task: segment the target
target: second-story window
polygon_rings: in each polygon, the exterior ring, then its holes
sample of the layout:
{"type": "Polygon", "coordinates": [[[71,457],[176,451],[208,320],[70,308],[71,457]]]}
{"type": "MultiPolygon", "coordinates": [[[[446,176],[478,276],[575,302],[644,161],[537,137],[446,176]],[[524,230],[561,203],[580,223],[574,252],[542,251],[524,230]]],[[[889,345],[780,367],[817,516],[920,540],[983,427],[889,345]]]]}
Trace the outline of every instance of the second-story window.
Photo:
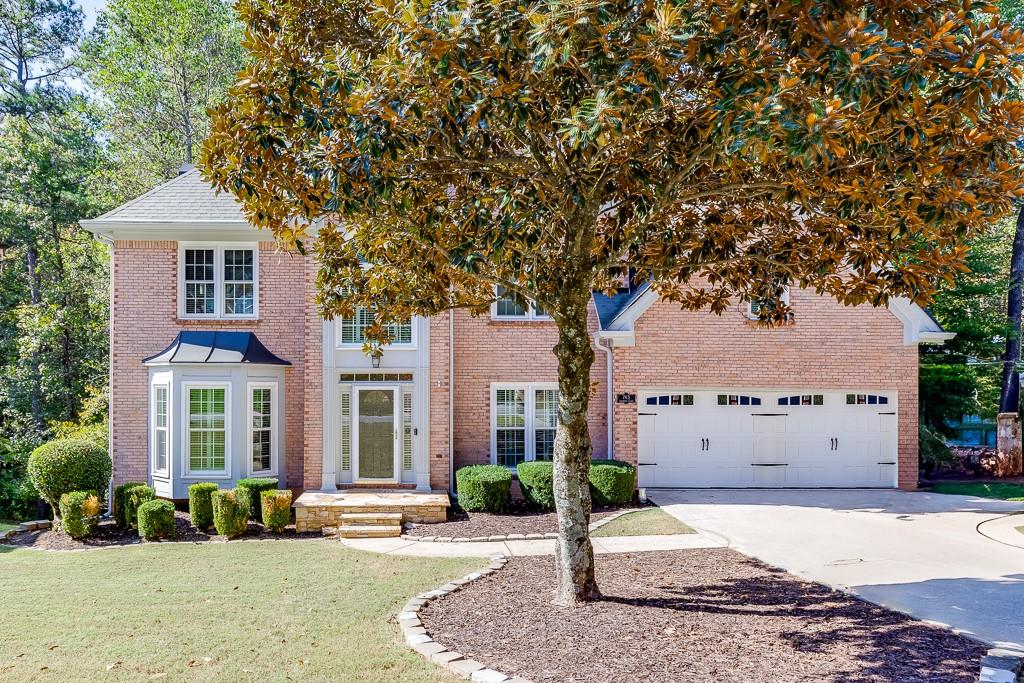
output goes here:
{"type": "MultiPolygon", "coordinates": [[[[373,309],[358,307],[354,316],[341,318],[339,323],[340,331],[339,339],[341,345],[348,346],[362,345],[366,340],[365,331],[374,323],[375,315],[373,309]]],[[[386,325],[387,331],[391,339],[390,345],[405,346],[412,346],[414,342],[414,330],[411,318],[410,320],[386,325]]]]}
{"type": "Polygon", "coordinates": [[[255,246],[231,246],[183,245],[181,249],[179,278],[181,282],[179,313],[182,317],[205,318],[247,318],[256,317],[258,310],[258,255],[255,246]]]}
{"type": "Polygon", "coordinates": [[[550,318],[543,309],[532,303],[522,303],[516,299],[502,286],[498,285],[496,289],[496,300],[492,306],[492,318],[502,320],[546,320],[550,318]]]}

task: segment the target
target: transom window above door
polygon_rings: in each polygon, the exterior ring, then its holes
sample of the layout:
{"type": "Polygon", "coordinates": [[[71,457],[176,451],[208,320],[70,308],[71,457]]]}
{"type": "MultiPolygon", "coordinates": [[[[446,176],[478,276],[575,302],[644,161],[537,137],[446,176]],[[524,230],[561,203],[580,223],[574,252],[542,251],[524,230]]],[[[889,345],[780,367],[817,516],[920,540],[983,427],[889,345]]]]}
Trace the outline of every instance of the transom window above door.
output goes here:
{"type": "Polygon", "coordinates": [[[255,245],[221,245],[181,244],[179,256],[179,316],[185,318],[255,318],[258,314],[258,251],[255,245]]]}
{"type": "Polygon", "coordinates": [[[524,461],[552,460],[557,426],[558,396],[557,386],[549,384],[529,384],[519,385],[501,384],[492,386],[492,462],[512,468],[524,461]]]}

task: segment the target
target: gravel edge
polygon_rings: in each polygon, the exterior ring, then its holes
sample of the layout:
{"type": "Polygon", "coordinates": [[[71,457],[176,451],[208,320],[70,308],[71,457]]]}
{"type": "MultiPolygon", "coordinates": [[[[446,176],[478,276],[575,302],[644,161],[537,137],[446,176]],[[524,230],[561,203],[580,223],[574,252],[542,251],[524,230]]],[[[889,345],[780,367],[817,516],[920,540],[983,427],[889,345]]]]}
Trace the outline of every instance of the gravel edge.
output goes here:
{"type": "MultiPolygon", "coordinates": [[[[534,533],[526,534],[516,533],[486,536],[470,537],[449,537],[425,536],[416,536],[403,533],[400,537],[404,540],[419,542],[437,543],[488,542],[499,542],[521,540],[541,540],[558,538],[558,534],[553,532],[547,533],[534,533]]],[[[613,513],[590,524],[588,531],[592,532],[620,517],[646,508],[630,508],[613,513]]]]}
{"type": "Polygon", "coordinates": [[[510,677],[475,660],[466,657],[461,653],[450,650],[434,640],[426,630],[420,618],[420,612],[428,603],[458,590],[463,586],[491,574],[504,568],[508,560],[504,554],[499,553],[491,556],[489,565],[485,568],[446,583],[436,589],[419,594],[408,601],[397,615],[397,620],[405,641],[412,650],[429,661],[441,667],[450,673],[477,683],[532,683],[527,679],[516,677],[510,677]]]}

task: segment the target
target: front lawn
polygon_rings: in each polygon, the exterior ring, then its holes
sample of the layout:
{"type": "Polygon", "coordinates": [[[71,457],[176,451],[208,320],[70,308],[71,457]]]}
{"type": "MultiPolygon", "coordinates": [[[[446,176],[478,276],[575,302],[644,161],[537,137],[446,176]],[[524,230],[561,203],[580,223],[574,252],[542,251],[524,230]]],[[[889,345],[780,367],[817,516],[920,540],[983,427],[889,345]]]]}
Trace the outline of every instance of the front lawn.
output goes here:
{"type": "Polygon", "coordinates": [[[962,495],[1018,501],[1024,501],[1024,484],[1016,483],[992,482],[935,482],[929,490],[936,493],[962,495]]]}
{"type": "Polygon", "coordinates": [[[11,523],[3,521],[0,521],[0,534],[6,531],[17,527],[19,525],[16,523],[11,523]]]}
{"type": "Polygon", "coordinates": [[[158,544],[70,553],[45,552],[0,546],[0,680],[36,681],[109,680],[230,681],[450,681],[438,668],[406,649],[392,617],[408,598],[481,566],[480,559],[440,560],[396,557],[355,551],[328,540],[201,544],[158,544]]]}
{"type": "Polygon", "coordinates": [[[659,508],[652,508],[629,513],[615,519],[598,529],[592,534],[596,537],[686,534],[693,534],[694,530],[659,508]]]}

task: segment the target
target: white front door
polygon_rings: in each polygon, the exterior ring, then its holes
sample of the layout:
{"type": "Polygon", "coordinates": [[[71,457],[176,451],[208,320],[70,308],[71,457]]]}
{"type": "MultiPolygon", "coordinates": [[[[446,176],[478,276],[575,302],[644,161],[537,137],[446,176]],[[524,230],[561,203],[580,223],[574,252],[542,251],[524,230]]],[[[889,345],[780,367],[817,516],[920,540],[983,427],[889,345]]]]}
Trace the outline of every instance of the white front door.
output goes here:
{"type": "Polygon", "coordinates": [[[398,386],[386,385],[356,386],[354,393],[354,405],[352,425],[353,462],[356,481],[396,482],[400,479],[401,466],[399,462],[400,444],[399,434],[402,421],[400,390],[398,386]]]}

